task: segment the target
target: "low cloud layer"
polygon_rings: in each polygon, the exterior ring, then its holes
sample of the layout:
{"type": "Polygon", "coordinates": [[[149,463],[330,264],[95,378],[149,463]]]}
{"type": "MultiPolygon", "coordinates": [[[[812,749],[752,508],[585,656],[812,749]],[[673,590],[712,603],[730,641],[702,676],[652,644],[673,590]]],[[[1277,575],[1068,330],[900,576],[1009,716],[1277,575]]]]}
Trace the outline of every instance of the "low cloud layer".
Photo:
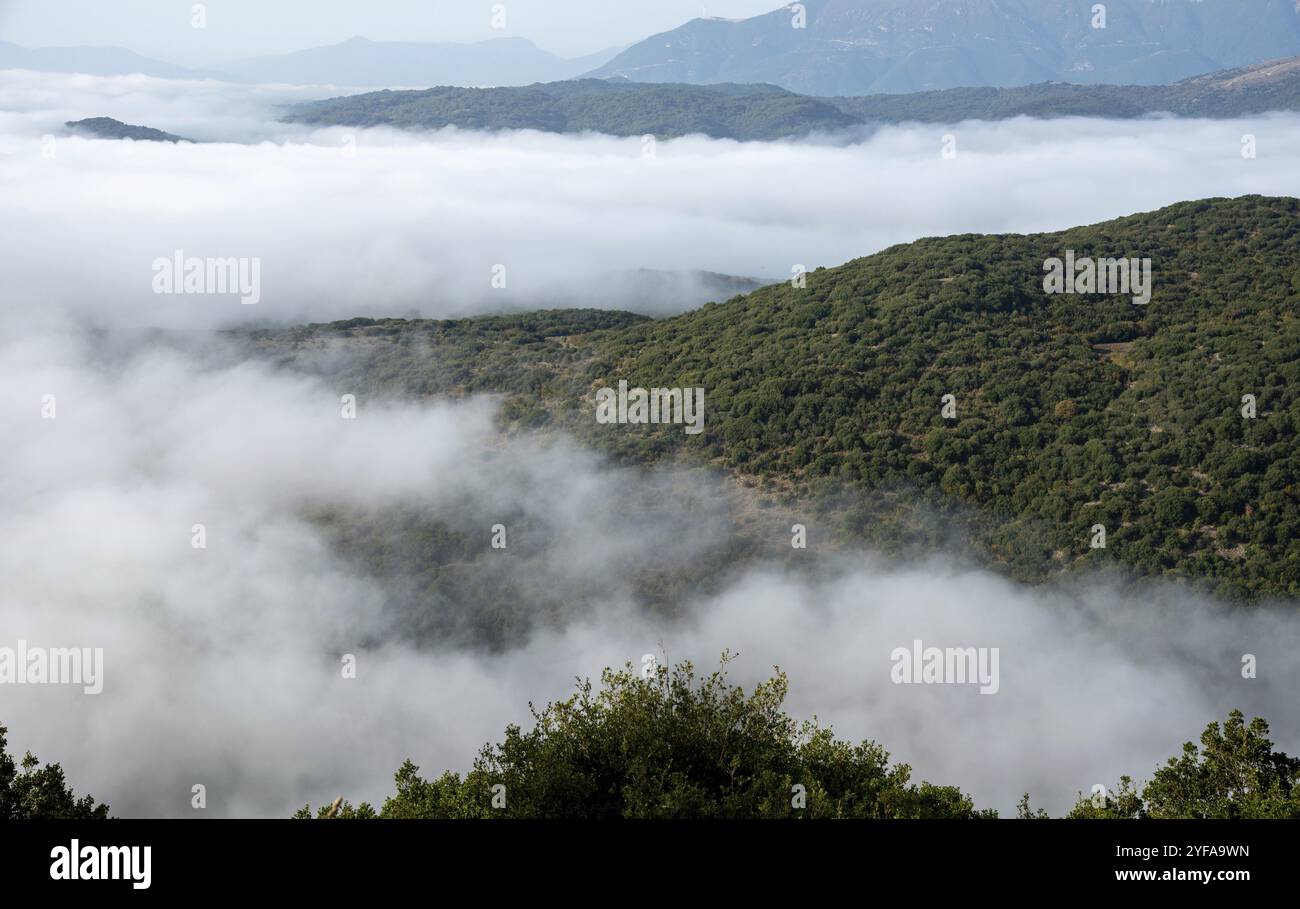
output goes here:
{"type": "Polygon", "coordinates": [[[449,130],[424,134],[335,128],[314,131],[274,123],[276,104],[303,98],[302,90],[10,72],[0,94],[0,180],[6,195],[0,230],[17,240],[0,251],[7,282],[6,307],[24,313],[58,306],[110,323],[196,327],[264,320],[287,322],[378,315],[452,316],[563,304],[676,312],[699,304],[695,294],[650,305],[621,274],[643,268],[672,272],[708,271],[767,279],[788,278],[794,265],[829,266],[923,235],[1058,229],[1151,209],[1185,199],[1248,193],[1300,194],[1291,148],[1300,143],[1300,116],[1284,115],[1229,121],[1103,121],[1079,119],[886,128],[860,140],[748,143],[691,138],[658,142],[648,158],[639,139],[523,133],[485,134],[449,130]],[[241,306],[236,296],[155,295],[152,263],[180,251],[201,258],[260,258],[262,291],[258,305],[241,306]],[[194,146],[64,137],[62,121],[103,115],[213,142],[194,146]],[[1242,158],[1241,137],[1257,136],[1258,158],[1242,158]],[[956,159],[940,156],[946,133],[956,136],[956,159]]]}
{"type": "MultiPolygon", "coordinates": [[[[109,801],[120,815],[189,816],[192,785],[208,787],[208,816],[282,816],[308,801],[382,799],[401,760],[410,757],[430,771],[465,769],[479,745],[527,718],[527,705],[567,695],[574,679],[653,654],[710,667],[725,647],[739,652],[733,677],[751,685],[778,664],[792,676],[790,711],[831,723],[842,737],[876,739],[930,780],[961,785],[983,806],[1009,811],[1023,790],[1054,811],[1065,810],[1077,791],[1151,769],[1236,705],[1272,719],[1280,745],[1298,750],[1293,698],[1300,670],[1286,652],[1298,629],[1294,610],[1227,611],[1168,588],[1134,600],[1098,578],[1070,593],[1027,588],[950,563],[890,564],[866,553],[829,559],[813,574],[756,566],[718,591],[683,590],[676,609],[660,613],[636,604],[628,580],[638,571],[670,569],[725,541],[730,505],[722,488],[663,473],[616,468],[565,443],[522,439],[499,448],[487,400],[424,406],[360,406],[356,420],[344,420],[335,389],[212,350],[154,342],[142,347],[72,334],[28,338],[0,346],[0,430],[8,441],[0,484],[1,646],[103,647],[104,693],[87,696],[76,686],[3,686],[0,713],[16,746],[63,762],[76,786],[109,801]],[[422,615],[395,601],[391,579],[342,559],[311,510],[400,507],[479,529],[467,560],[573,599],[571,614],[518,614],[504,647],[412,634],[422,615]],[[999,648],[999,691],[982,696],[973,685],[894,685],[890,653],[919,639],[928,646],[999,648]],[[490,527],[502,514],[530,529],[531,544],[492,551],[490,527]],[[650,488],[661,505],[655,514],[638,505],[636,490],[650,488]],[[1258,657],[1259,679],[1241,679],[1241,657],[1258,657]],[[342,678],[344,653],[357,655],[357,679],[342,678]],[[56,418],[40,418],[46,394],[55,394],[56,418]],[[192,548],[193,525],[202,523],[207,548],[192,548]]],[[[493,599],[472,590],[460,602],[427,596],[425,619],[452,609],[489,611],[493,599]]]]}

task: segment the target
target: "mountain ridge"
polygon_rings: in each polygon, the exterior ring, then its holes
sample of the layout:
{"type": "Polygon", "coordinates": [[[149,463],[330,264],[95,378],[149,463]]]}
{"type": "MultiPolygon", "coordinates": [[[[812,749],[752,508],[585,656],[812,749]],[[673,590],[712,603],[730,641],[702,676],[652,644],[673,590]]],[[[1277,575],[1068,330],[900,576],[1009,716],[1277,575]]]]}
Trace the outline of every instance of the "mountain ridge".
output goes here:
{"type": "Polygon", "coordinates": [[[110,117],[96,117],[73,121],[66,121],[65,126],[74,131],[99,138],[112,139],[129,139],[139,141],[155,141],[175,143],[194,141],[179,136],[149,127],[128,124],[110,117]]]}
{"type": "Polygon", "coordinates": [[[639,42],[587,75],[657,82],[769,82],[808,95],[851,95],[983,86],[1010,87],[1055,80],[1094,83],[1155,84],[1175,81],[1195,74],[1300,54],[1300,12],[1292,0],[1176,0],[1157,4],[1141,0],[1108,0],[1104,28],[1096,28],[1092,5],[1063,0],[810,0],[742,20],[697,19],[639,42]],[[799,6],[804,10],[805,27],[796,27],[799,6]]]}
{"type": "Polygon", "coordinates": [[[290,122],[361,127],[385,125],[414,129],[435,129],[451,126],[468,129],[534,129],[549,132],[599,132],[612,135],[670,138],[693,133],[740,140],[771,140],[910,121],[954,123],[970,119],[1004,119],[1019,116],[1093,116],[1125,119],[1165,113],[1216,118],[1300,109],[1300,57],[1199,75],[1167,86],[1107,86],[1055,82],[1015,88],[962,88],[897,95],[883,94],[853,97],[816,97],[800,95],[770,84],[730,84],[696,85],[584,79],[514,88],[469,89],[446,86],[422,90],[373,92],[294,105],[285,118],[290,122]]]}

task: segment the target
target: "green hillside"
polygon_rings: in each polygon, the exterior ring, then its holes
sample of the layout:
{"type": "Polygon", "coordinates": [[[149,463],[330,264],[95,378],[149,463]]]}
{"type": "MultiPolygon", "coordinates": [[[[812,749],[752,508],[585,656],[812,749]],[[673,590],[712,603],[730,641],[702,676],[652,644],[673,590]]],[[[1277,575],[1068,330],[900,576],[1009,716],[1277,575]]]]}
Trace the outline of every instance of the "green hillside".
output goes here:
{"type": "Polygon", "coordinates": [[[109,117],[98,117],[74,121],[68,121],[65,125],[75,132],[106,139],[130,139],[138,141],[154,141],[174,143],[191,141],[154,128],[127,124],[109,117]]]}
{"type": "Polygon", "coordinates": [[[1132,118],[1162,113],[1217,118],[1300,109],[1300,57],[1278,62],[1199,76],[1169,85],[1087,85],[1053,82],[1010,88],[962,88],[914,93],[825,98],[803,96],[766,84],[688,85],[589,79],[512,88],[485,89],[442,87],[419,91],[382,91],[306,103],[290,108],[285,120],[317,126],[336,125],[366,127],[385,125],[408,129],[529,129],[558,133],[598,132],[618,136],[654,135],[662,139],[692,134],[740,140],[772,140],[881,124],[913,121],[954,123],[969,119],[997,120],[1019,116],[1042,117],[1077,116],[1132,118]]]}
{"type": "Polygon", "coordinates": [[[329,357],[330,375],[368,394],[410,396],[487,391],[508,392],[503,418],[516,428],[557,427],[632,463],[683,459],[720,466],[745,487],[832,526],[837,541],[863,541],[889,551],[911,546],[940,547],[964,535],[982,560],[1013,577],[1036,582],[1079,569],[1107,566],[1137,575],[1185,577],[1232,597],[1300,596],[1300,458],[1294,439],[1300,420],[1300,200],[1245,197],[1199,201],[1054,234],[933,237],[809,274],[803,290],[783,283],[665,320],[579,311],[451,322],[364,320],[254,335],[258,346],[294,368],[313,368],[312,350],[344,347],[354,358],[329,357]],[[703,387],[706,391],[705,432],[692,437],[679,426],[598,425],[594,418],[594,389],[621,379],[636,387],[703,387]],[[1146,307],[1117,296],[1046,295],[1042,263],[1068,250],[1081,256],[1151,258],[1155,293],[1146,307]],[[941,415],[942,396],[955,396],[956,419],[941,415]],[[1105,549],[1090,546],[1098,523],[1107,529],[1105,549]],[[1258,400],[1255,419],[1241,413],[1247,393],[1258,400]]]}

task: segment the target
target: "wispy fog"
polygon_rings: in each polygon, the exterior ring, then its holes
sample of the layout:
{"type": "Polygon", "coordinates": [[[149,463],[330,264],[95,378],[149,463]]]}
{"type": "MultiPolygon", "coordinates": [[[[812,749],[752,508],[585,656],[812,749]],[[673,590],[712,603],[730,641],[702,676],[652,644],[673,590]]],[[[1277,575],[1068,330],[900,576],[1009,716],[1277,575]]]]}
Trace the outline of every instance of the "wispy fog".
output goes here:
{"type": "MultiPolygon", "coordinates": [[[[337,390],[213,352],[165,345],[121,350],[111,338],[45,336],[0,347],[0,430],[7,441],[0,479],[0,563],[4,645],[104,647],[104,692],[87,696],[74,686],[5,686],[0,712],[17,744],[63,761],[73,779],[127,815],[188,815],[191,785],[208,786],[210,815],[282,815],[305,802],[383,797],[398,764],[409,756],[428,769],[465,768],[479,745],[527,718],[526,704],[567,695],[573,679],[650,654],[712,665],[724,647],[739,651],[734,678],[752,684],[777,663],[792,676],[791,710],[833,724],[842,736],[876,738],[928,779],[965,786],[984,805],[1009,810],[1023,790],[1056,811],[1067,808],[1076,792],[1126,773],[1146,774],[1208,722],[1238,705],[1270,717],[1284,747],[1297,743],[1294,611],[1226,612],[1166,589],[1134,599],[1098,578],[1069,593],[1036,591],[946,562],[896,565],[867,554],[829,556],[810,571],[756,565],[711,593],[683,590],[672,610],[645,608],[629,591],[632,575],[689,568],[723,540],[735,502],[708,481],[615,468],[562,442],[496,444],[488,401],[381,408],[362,400],[355,420],[341,419],[337,390]],[[431,594],[417,610],[402,599],[395,569],[364,570],[338,555],[312,510],[400,507],[469,528],[473,541],[463,559],[493,579],[518,575],[516,588],[550,591],[509,606],[510,631],[498,647],[465,640],[462,624],[488,621],[503,605],[474,586],[451,598],[431,594]],[[1000,688],[991,696],[961,685],[907,686],[891,682],[891,651],[920,638],[927,646],[1000,648],[1000,688]],[[1259,657],[1259,679],[1240,678],[1243,653],[1259,657]],[[508,549],[491,549],[491,525],[507,523],[508,549]],[[343,653],[358,656],[358,678],[342,679],[343,653]],[[41,420],[40,401],[56,394],[57,418],[41,420]],[[194,524],[205,525],[206,549],[192,548],[194,524]],[[638,489],[653,489],[659,507],[645,508],[638,489]],[[559,597],[572,611],[542,609],[559,597]]],[[[772,542],[785,546],[789,528],[772,524],[772,542]]]]}
{"type": "Polygon", "coordinates": [[[794,265],[831,265],[925,235],[1057,229],[1155,208],[1183,199],[1249,193],[1300,194],[1292,150],[1300,141],[1300,116],[1274,116],[1242,121],[1030,121],[882,129],[867,138],[748,144],[694,138],[657,142],[650,158],[639,138],[343,129],[311,131],[274,123],[275,104],[304,97],[303,91],[129,78],[96,78],[8,72],[0,89],[0,180],[6,194],[0,229],[15,239],[0,251],[9,304],[23,310],[60,305],[108,323],[184,327],[255,320],[317,321],[361,315],[451,316],[543,306],[577,305],[673,312],[699,305],[698,293],[648,306],[645,295],[618,274],[641,269],[712,272],[767,279],[788,278],[794,265]],[[151,264],[179,249],[188,257],[254,257],[261,261],[261,302],[243,307],[236,298],[158,295],[153,292],[151,264]],[[63,121],[101,115],[214,142],[195,146],[63,138],[63,121]],[[1257,135],[1258,159],[1241,157],[1241,136],[1257,135]],[[946,133],[956,135],[956,159],[940,156],[946,133]]]}

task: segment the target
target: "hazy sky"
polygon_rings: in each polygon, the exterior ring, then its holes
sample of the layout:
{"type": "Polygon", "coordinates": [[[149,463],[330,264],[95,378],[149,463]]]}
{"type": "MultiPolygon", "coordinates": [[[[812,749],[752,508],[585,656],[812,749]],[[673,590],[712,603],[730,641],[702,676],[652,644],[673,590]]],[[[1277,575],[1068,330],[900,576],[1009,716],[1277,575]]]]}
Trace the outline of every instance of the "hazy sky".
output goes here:
{"type": "Polygon", "coordinates": [[[138,52],[183,64],[202,65],[248,55],[282,52],[341,41],[359,35],[376,40],[419,40],[474,41],[509,35],[527,37],[551,52],[572,56],[637,41],[702,15],[744,18],[782,6],[778,0],[496,0],[207,0],[207,28],[191,27],[193,0],[57,0],[0,0],[0,39],[30,46],[91,44],[126,46],[138,52]],[[492,7],[499,2],[505,7],[507,28],[503,31],[491,27],[492,7]]]}

